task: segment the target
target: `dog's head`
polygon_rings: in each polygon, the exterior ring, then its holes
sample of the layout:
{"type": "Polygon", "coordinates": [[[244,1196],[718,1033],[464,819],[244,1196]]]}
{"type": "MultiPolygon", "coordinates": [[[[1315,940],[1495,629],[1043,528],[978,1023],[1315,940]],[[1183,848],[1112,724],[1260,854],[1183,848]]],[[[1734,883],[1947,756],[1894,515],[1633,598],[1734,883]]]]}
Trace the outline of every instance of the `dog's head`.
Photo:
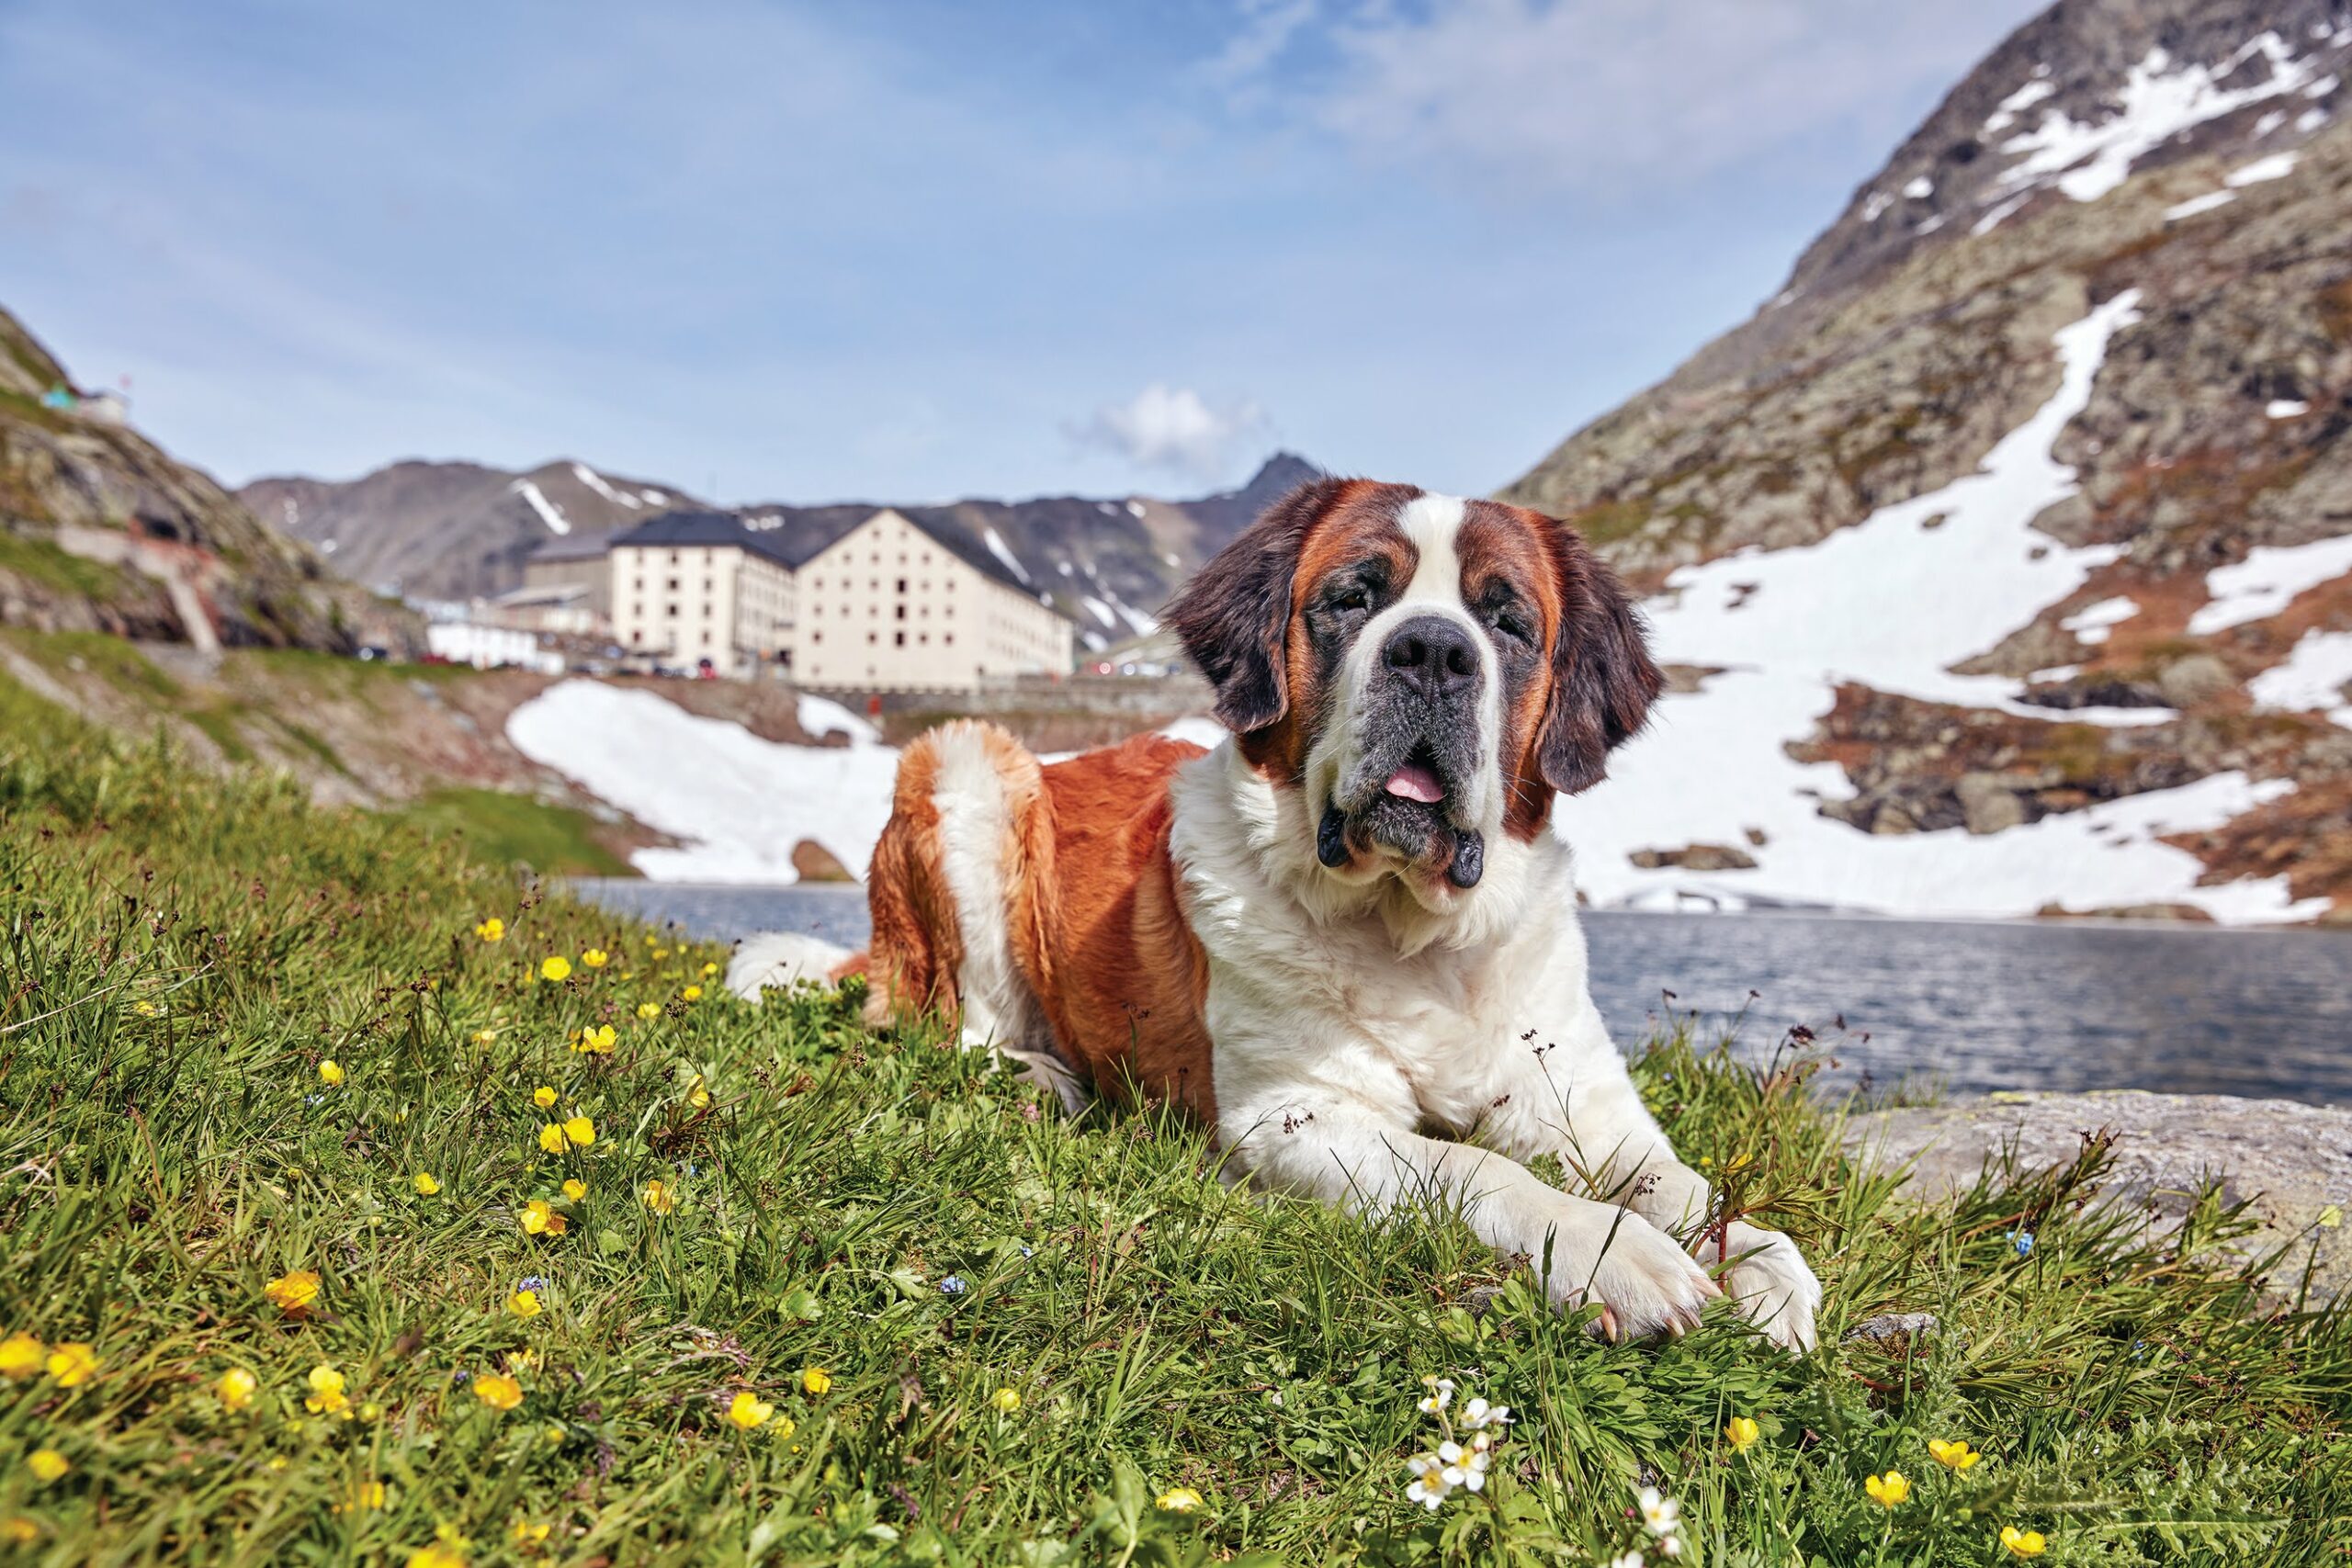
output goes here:
{"type": "Polygon", "coordinates": [[[1279,787],[1303,792],[1317,860],[1329,875],[1356,884],[1396,876],[1430,910],[1453,908],[1481,882],[1488,845],[1498,834],[1531,840],[1546,823],[1553,791],[1579,792],[1602,779],[1608,752],[1639,729],[1662,683],[1623,585],[1567,525],[1520,507],[1430,494],[1409,486],[1326,479],[1292,491],[1208,564],[1170,607],[1169,619],[1216,693],[1218,717],[1237,734],[1244,757],[1279,787]]]}

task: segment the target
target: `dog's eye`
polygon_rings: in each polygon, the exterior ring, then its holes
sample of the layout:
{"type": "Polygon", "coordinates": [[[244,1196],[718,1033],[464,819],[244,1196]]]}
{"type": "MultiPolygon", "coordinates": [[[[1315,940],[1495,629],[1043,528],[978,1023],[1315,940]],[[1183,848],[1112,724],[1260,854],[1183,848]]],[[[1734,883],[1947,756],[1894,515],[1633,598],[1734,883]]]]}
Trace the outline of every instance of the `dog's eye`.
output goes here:
{"type": "Polygon", "coordinates": [[[1363,587],[1351,587],[1341,591],[1332,602],[1335,608],[1349,611],[1363,610],[1370,607],[1370,595],[1363,587]]]}

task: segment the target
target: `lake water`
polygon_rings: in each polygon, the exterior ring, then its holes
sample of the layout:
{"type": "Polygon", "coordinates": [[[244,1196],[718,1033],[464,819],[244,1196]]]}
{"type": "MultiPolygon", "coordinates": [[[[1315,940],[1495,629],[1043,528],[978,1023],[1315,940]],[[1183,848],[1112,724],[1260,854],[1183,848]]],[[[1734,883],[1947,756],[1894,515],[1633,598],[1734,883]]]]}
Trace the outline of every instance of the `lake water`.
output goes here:
{"type": "MultiPolygon", "coordinates": [[[[2124,1089],[2284,1098],[2352,1107],[2352,934],[2069,923],[1928,922],[1785,914],[1739,916],[1587,912],[1594,995],[1623,1046],[1635,1044],[1668,1007],[1699,1010],[1711,1029],[1747,1008],[1738,1035],[1745,1051],[1764,1055],[1796,1023],[1815,1029],[1849,1082],[1931,1077],[1951,1090],[2124,1089]]],[[[865,896],[857,888],[702,886],[594,878],[576,884],[582,894],[620,911],[677,923],[698,937],[724,941],[762,930],[799,930],[854,947],[866,940],[865,896]]]]}

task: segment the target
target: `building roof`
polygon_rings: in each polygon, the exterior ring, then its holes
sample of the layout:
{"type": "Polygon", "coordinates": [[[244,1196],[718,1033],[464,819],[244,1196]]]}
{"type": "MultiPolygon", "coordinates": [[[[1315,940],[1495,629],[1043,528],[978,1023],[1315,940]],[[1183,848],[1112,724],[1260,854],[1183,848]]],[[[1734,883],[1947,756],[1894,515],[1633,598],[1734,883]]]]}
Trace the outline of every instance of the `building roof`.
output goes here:
{"type": "Polygon", "coordinates": [[[608,537],[608,546],[664,547],[737,547],[794,570],[802,563],[786,547],[786,542],[770,534],[747,528],[735,513],[706,509],[684,509],[667,513],[608,537]]]}
{"type": "Polygon", "coordinates": [[[600,559],[608,553],[613,536],[600,533],[576,533],[565,536],[552,536],[543,540],[528,553],[527,560],[545,563],[556,563],[600,559]]]}

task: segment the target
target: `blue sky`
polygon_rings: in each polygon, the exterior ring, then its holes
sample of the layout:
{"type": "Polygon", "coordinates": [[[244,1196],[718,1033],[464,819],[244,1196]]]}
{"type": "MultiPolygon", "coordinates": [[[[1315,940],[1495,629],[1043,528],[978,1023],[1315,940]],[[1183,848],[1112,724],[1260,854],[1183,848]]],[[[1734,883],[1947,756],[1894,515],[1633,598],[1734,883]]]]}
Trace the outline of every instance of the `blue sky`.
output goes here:
{"type": "Polygon", "coordinates": [[[1238,480],[1277,443],[1332,468],[1472,492],[1493,489],[1771,294],[1797,252],[1967,66],[2038,6],[2018,0],[1170,0],[1170,4],[701,3],[292,4],[1,2],[0,298],[88,384],[131,376],[135,418],[167,446],[234,483],[271,471],[346,478],[401,457],[470,457],[517,468],[561,455],[733,501],[1195,491],[1238,480]]]}

